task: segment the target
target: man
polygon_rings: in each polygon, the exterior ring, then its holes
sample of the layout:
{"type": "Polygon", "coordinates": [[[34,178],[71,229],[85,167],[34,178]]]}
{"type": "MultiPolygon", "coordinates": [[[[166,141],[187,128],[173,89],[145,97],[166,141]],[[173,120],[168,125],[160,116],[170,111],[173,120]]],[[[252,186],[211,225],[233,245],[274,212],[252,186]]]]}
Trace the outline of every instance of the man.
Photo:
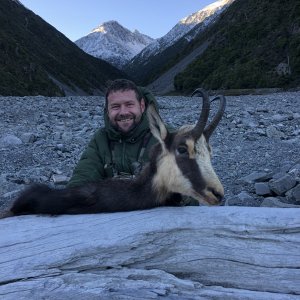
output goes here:
{"type": "Polygon", "coordinates": [[[125,79],[118,79],[111,82],[107,90],[105,98],[106,101],[104,115],[105,127],[100,129],[96,132],[83,153],[78,163],[68,184],[69,187],[81,185],[88,182],[93,182],[104,179],[114,177],[124,177],[131,178],[139,172],[143,165],[148,159],[149,149],[157,142],[150,132],[148,121],[146,115],[146,110],[149,104],[153,102],[157,108],[157,103],[152,94],[145,89],[137,87],[133,82],[125,79]]]}

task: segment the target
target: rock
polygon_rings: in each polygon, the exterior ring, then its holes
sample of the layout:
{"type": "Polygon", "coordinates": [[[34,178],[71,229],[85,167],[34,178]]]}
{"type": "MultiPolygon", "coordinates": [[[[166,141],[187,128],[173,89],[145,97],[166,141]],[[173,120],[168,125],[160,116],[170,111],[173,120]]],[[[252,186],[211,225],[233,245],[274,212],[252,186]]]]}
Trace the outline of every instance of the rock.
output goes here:
{"type": "Polygon", "coordinates": [[[271,193],[271,191],[269,187],[268,183],[264,183],[258,182],[259,183],[255,183],[255,191],[257,195],[266,196],[266,195],[270,195],[271,193]]]}
{"type": "Polygon", "coordinates": [[[287,116],[285,116],[280,114],[276,114],[272,116],[271,119],[272,121],[281,122],[287,120],[287,116]]]}
{"type": "Polygon", "coordinates": [[[7,134],[3,136],[0,139],[0,147],[4,147],[12,145],[18,145],[22,144],[22,140],[14,135],[10,134],[7,134]]]}
{"type": "Polygon", "coordinates": [[[293,166],[293,168],[292,166],[288,172],[288,174],[289,174],[295,178],[297,182],[300,182],[300,164],[297,164],[293,166]]]}
{"type": "Polygon", "coordinates": [[[269,183],[269,186],[272,191],[278,195],[284,195],[287,191],[291,189],[295,186],[297,182],[296,182],[295,178],[288,174],[285,175],[275,180],[271,180],[269,183]]]}
{"type": "Polygon", "coordinates": [[[256,171],[246,176],[241,178],[242,181],[249,183],[260,182],[265,181],[272,178],[272,174],[269,172],[262,172],[256,171]]]}
{"type": "Polygon", "coordinates": [[[242,191],[242,192],[238,194],[238,198],[242,201],[252,201],[253,199],[253,197],[249,195],[246,191],[242,191]]]}
{"type": "Polygon", "coordinates": [[[90,116],[90,115],[89,111],[83,111],[79,112],[79,117],[84,118],[89,118],[90,116]]]}
{"type": "Polygon", "coordinates": [[[298,185],[290,190],[286,193],[287,199],[292,202],[299,202],[300,205],[300,184],[298,184],[298,185]]]}
{"type": "Polygon", "coordinates": [[[300,208],[300,205],[296,205],[288,203],[283,202],[278,199],[275,197],[269,197],[264,199],[261,205],[261,207],[269,207],[286,208],[300,208]]]}
{"type": "Polygon", "coordinates": [[[293,119],[297,120],[300,119],[300,113],[293,113],[293,119]]]}
{"type": "Polygon", "coordinates": [[[1,257],[0,280],[0,294],[2,300],[25,299],[139,299],[232,299],[236,300],[249,299],[267,300],[298,299],[300,292],[300,261],[299,252],[300,234],[298,209],[234,207],[187,207],[183,208],[159,208],[150,210],[122,213],[52,217],[28,216],[8,218],[0,220],[0,245],[1,257]]]}
{"type": "Polygon", "coordinates": [[[58,185],[62,185],[67,184],[70,178],[64,175],[57,174],[53,174],[51,178],[54,183],[54,184],[58,185]]]}
{"type": "Polygon", "coordinates": [[[23,143],[33,143],[37,140],[37,136],[33,133],[24,133],[21,135],[21,139],[23,143]]]}
{"type": "Polygon", "coordinates": [[[228,199],[226,199],[225,204],[227,206],[250,206],[248,207],[260,206],[261,201],[258,199],[256,199],[247,192],[245,191],[243,191],[238,194],[228,199]]]}
{"type": "Polygon", "coordinates": [[[272,125],[268,127],[267,126],[266,133],[269,138],[271,138],[280,139],[284,137],[285,136],[283,132],[277,129],[276,128],[276,127],[272,125]]]}
{"type": "Polygon", "coordinates": [[[272,177],[273,180],[277,180],[285,176],[286,174],[286,172],[285,171],[281,171],[279,172],[274,174],[272,177]]]}

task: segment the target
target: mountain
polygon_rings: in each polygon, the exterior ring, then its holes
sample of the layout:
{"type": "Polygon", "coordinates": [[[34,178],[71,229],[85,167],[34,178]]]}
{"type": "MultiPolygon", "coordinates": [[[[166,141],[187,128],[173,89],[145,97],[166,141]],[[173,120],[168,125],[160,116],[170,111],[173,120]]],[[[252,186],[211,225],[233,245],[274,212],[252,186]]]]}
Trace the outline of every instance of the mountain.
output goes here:
{"type": "Polygon", "coordinates": [[[106,62],[88,55],[53,27],[31,11],[26,8],[17,0],[1,0],[0,9],[0,95],[42,95],[53,96],[57,95],[102,94],[107,80],[122,77],[126,77],[126,75],[106,62]]]}
{"type": "Polygon", "coordinates": [[[200,32],[215,22],[220,15],[234,0],[219,0],[205,7],[204,9],[200,10],[181,20],[163,37],[154,41],[150,44],[131,60],[128,64],[124,66],[123,70],[131,76],[137,81],[142,84],[146,84],[155,79],[157,70],[162,69],[168,61],[178,54],[172,48],[175,43],[184,37],[183,43],[186,45],[200,32]]]}
{"type": "Polygon", "coordinates": [[[76,45],[86,52],[95,57],[105,60],[115,66],[121,68],[130,60],[155,39],[141,33],[136,30],[133,32],[125,28],[115,21],[108,21],[95,28],[92,32],[76,41],[75,40],[76,45]]]}
{"type": "Polygon", "coordinates": [[[133,66],[129,70],[125,69],[139,84],[147,85],[149,89],[158,94],[163,94],[176,91],[180,93],[188,93],[199,86],[208,89],[245,89],[268,88],[296,88],[300,86],[300,1],[286,0],[283,7],[281,0],[235,0],[207,27],[200,23],[173,44],[147,61],[133,66]]]}
{"type": "Polygon", "coordinates": [[[172,68],[194,51],[200,48],[206,43],[208,44],[205,50],[189,64],[187,68],[175,76],[174,83],[175,89],[180,92],[188,92],[200,86],[209,89],[236,89],[259,88],[285,88],[300,87],[300,2],[293,0],[282,1],[278,0],[236,0],[213,26],[193,39],[189,46],[182,50],[176,61],[173,61],[172,68]]]}

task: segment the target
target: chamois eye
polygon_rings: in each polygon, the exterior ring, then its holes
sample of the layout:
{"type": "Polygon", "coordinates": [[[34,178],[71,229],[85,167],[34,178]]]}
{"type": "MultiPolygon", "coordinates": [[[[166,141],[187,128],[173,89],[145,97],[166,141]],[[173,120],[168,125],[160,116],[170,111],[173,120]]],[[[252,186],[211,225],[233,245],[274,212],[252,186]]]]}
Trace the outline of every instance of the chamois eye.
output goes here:
{"type": "Polygon", "coordinates": [[[178,146],[176,150],[176,154],[180,155],[184,155],[188,153],[188,150],[186,145],[181,145],[179,146],[178,146]]]}

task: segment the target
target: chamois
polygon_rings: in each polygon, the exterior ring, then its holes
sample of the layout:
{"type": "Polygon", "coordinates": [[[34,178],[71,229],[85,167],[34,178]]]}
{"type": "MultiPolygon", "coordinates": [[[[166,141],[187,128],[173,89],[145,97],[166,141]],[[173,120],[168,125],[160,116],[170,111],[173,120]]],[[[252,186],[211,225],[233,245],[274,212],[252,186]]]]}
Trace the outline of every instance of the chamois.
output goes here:
{"type": "Polygon", "coordinates": [[[224,195],[223,187],[211,165],[211,149],[209,145],[209,138],[217,126],[223,115],[226,103],[225,97],[219,95],[216,99],[220,101],[220,105],[218,111],[211,122],[206,126],[210,110],[210,101],[206,91],[197,88],[191,96],[199,96],[203,99],[201,114],[195,126],[184,126],[176,132],[169,133],[155,107],[150,105],[147,110],[147,115],[152,133],[158,142],[152,149],[149,162],[135,179],[131,180],[125,179],[109,179],[72,188],[54,189],[42,184],[36,184],[24,190],[15,201],[10,210],[13,215],[36,214],[51,214],[49,215],[95,213],[140,210],[165,205],[176,205],[183,195],[190,196],[205,204],[212,205],[219,204],[224,195]]]}

